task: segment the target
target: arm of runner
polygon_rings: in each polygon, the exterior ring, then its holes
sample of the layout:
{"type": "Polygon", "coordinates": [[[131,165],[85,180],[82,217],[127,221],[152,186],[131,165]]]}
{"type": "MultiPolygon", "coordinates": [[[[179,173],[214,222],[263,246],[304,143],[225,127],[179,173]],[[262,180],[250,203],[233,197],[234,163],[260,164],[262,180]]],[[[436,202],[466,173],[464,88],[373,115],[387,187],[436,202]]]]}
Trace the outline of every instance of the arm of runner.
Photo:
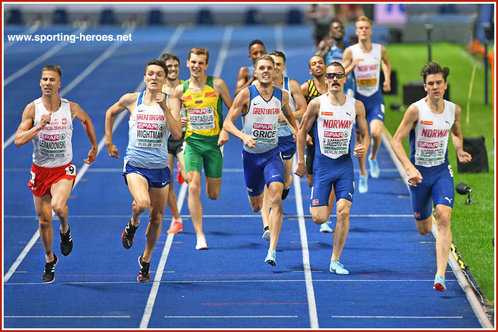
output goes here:
{"type": "Polygon", "coordinates": [[[345,49],[342,60],[342,64],[345,69],[345,72],[346,76],[350,74],[354,69],[360,60],[361,59],[353,59],[353,57],[351,49],[349,47],[345,49]]]}
{"type": "Polygon", "coordinates": [[[368,124],[366,120],[365,110],[364,106],[362,102],[356,99],[355,104],[356,120],[357,126],[360,131],[360,139],[357,143],[355,147],[353,152],[354,156],[359,157],[365,157],[369,147],[370,141],[368,130],[368,124]]]}
{"type": "Polygon", "coordinates": [[[115,116],[120,113],[127,109],[131,112],[134,110],[133,104],[137,101],[138,93],[129,93],[122,96],[119,101],[110,107],[106,112],[105,128],[106,144],[110,157],[119,158],[119,153],[116,146],[113,144],[112,139],[113,128],[115,116]]]}
{"type": "Polygon", "coordinates": [[[412,104],[406,111],[402,120],[391,142],[391,146],[394,152],[406,171],[409,179],[409,184],[415,186],[422,181],[422,177],[420,173],[414,165],[412,164],[407,155],[402,144],[404,139],[408,136],[409,132],[415,127],[418,121],[418,108],[412,104]]]}
{"type": "Polygon", "coordinates": [[[85,163],[90,164],[95,161],[97,155],[98,149],[98,145],[94,128],[93,124],[90,118],[86,112],[81,108],[79,104],[70,101],[70,108],[72,116],[80,121],[81,121],[86,134],[88,137],[92,147],[88,154],[88,158],[83,160],[85,163]]]}
{"type": "Polygon", "coordinates": [[[247,147],[252,148],[256,147],[255,137],[251,135],[246,134],[241,130],[238,129],[234,124],[234,122],[242,112],[243,115],[247,112],[250,98],[250,93],[248,89],[244,89],[236,96],[233,104],[228,113],[226,117],[223,125],[223,129],[228,133],[236,137],[244,143],[247,147]]]}
{"type": "Polygon", "coordinates": [[[295,170],[295,174],[301,177],[306,174],[306,169],[304,156],[306,143],[306,137],[309,130],[311,128],[317,117],[319,108],[319,99],[315,97],[308,105],[307,109],[302,118],[297,135],[297,166],[295,170]]]}
{"type": "Polygon", "coordinates": [[[384,76],[383,91],[387,92],[391,91],[391,81],[390,83],[391,67],[390,60],[388,56],[386,47],[382,44],[381,48],[382,68],[384,76]]]}
{"type": "Polygon", "coordinates": [[[254,80],[254,76],[250,77],[249,76],[250,72],[248,68],[249,67],[241,67],[239,70],[236,84],[234,96],[235,96],[244,88],[250,85],[251,85],[254,80]]]}
{"type": "Polygon", "coordinates": [[[26,106],[23,112],[21,122],[16,132],[14,144],[19,147],[28,143],[36,136],[38,132],[46,126],[46,124],[50,123],[50,114],[46,114],[42,115],[40,123],[35,126],[33,126],[35,119],[35,106],[34,102],[32,102],[26,106]]]}
{"type": "Polygon", "coordinates": [[[307,106],[306,100],[297,81],[293,80],[290,81],[290,86],[292,97],[293,97],[295,102],[296,110],[293,114],[295,119],[302,119],[304,113],[305,113],[307,106]]]}
{"type": "MultiPolygon", "coordinates": [[[[215,78],[214,82],[213,83],[214,86],[216,91],[219,92],[219,95],[222,100],[229,110],[233,106],[233,102],[226,84],[223,80],[219,78],[215,78]]],[[[229,138],[229,136],[227,132],[221,128],[221,133],[220,131],[218,142],[218,146],[222,146],[228,142],[229,138]]]]}
{"type": "Polygon", "coordinates": [[[174,96],[169,96],[167,102],[168,105],[166,105],[166,93],[158,93],[156,96],[156,101],[164,112],[168,129],[175,139],[179,139],[182,135],[182,127],[179,114],[180,104],[179,99],[174,96]]]}
{"type": "Polygon", "coordinates": [[[456,104],[455,116],[455,120],[453,125],[451,129],[452,142],[456,151],[459,162],[464,163],[470,162],[472,160],[472,156],[467,152],[463,150],[463,134],[461,128],[461,108],[456,104]]]}

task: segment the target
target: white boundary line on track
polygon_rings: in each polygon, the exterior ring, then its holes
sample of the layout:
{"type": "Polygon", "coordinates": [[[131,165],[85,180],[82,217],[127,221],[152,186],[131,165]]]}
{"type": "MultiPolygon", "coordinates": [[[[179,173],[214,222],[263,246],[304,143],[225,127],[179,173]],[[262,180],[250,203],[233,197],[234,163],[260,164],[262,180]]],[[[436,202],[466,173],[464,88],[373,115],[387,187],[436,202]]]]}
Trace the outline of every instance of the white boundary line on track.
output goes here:
{"type": "Polygon", "coordinates": [[[297,318],[300,316],[164,316],[164,318],[169,319],[232,319],[249,318],[253,318],[257,319],[264,318],[286,318],[284,319],[291,318],[297,318]]]}
{"type": "MultiPolygon", "coordinates": [[[[453,255],[450,252],[449,257],[449,264],[462,289],[465,293],[468,300],[478,320],[483,328],[493,328],[493,324],[489,320],[484,310],[467,281],[453,255]]],[[[399,161],[391,147],[389,138],[384,130],[382,137],[383,144],[384,144],[397,168],[408,190],[408,177],[402,165],[399,161]]],[[[436,239],[437,237],[437,226],[433,223],[431,232],[436,239]]]]}
{"type": "MultiPolygon", "coordinates": [[[[34,33],[40,26],[40,25],[38,22],[33,25],[33,26],[26,30],[20,33],[22,35],[30,34],[30,35],[34,33]]],[[[18,42],[19,41],[9,41],[5,44],[4,49],[4,50],[10,47],[18,42]]]]}
{"type": "Polygon", "coordinates": [[[398,319],[449,319],[462,319],[465,317],[461,316],[341,316],[333,315],[330,317],[334,318],[343,319],[398,319]]]}
{"type": "Polygon", "coordinates": [[[59,316],[4,316],[5,319],[128,319],[132,317],[130,316],[63,316],[57,315],[59,316]]]}
{"type": "MultiPolygon", "coordinates": [[[[159,262],[148,298],[140,324],[140,328],[143,329],[147,328],[148,326],[155,302],[156,297],[158,292],[165,266],[173,240],[175,234],[168,234],[167,239],[162,252],[161,257],[159,262]]],[[[161,53],[170,52],[175,46],[184,30],[184,26],[180,25],[176,30],[166,46],[161,53]]],[[[187,189],[187,184],[185,181],[181,187],[177,199],[178,210],[181,212],[187,189]]]]}

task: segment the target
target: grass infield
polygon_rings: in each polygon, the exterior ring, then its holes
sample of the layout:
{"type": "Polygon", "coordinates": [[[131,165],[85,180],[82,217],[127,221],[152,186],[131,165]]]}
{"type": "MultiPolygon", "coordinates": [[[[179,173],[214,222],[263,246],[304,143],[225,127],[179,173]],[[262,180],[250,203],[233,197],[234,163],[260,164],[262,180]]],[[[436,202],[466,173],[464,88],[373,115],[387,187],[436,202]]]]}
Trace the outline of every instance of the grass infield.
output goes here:
{"type": "MultiPolygon", "coordinates": [[[[488,300],[494,303],[494,289],[495,249],[492,242],[495,235],[494,210],[495,206],[494,133],[494,120],[493,93],[491,71],[489,71],[488,90],[488,105],[484,105],[484,69],[483,60],[474,58],[464,46],[447,43],[433,43],[432,48],[432,60],[451,70],[448,79],[450,90],[450,100],[460,106],[462,110],[462,129],[464,137],[484,136],[488,153],[489,173],[458,173],[454,147],[449,143],[448,154],[449,160],[454,172],[454,179],[455,185],[461,182],[468,184],[472,189],[472,196],[473,204],[465,205],[466,195],[456,194],[452,218],[452,226],[453,240],[464,261],[469,268],[488,300]],[[470,101],[470,106],[467,110],[469,90],[473,70],[475,65],[475,74],[470,101]]],[[[398,85],[398,95],[384,95],[386,109],[385,126],[393,136],[402,119],[404,112],[409,105],[402,106],[400,111],[390,110],[390,104],[395,103],[402,105],[403,101],[403,85],[413,81],[423,81],[420,72],[429,57],[426,44],[391,44],[387,48],[393,70],[397,71],[398,85]]],[[[408,137],[404,143],[405,150],[409,152],[408,137]]]]}

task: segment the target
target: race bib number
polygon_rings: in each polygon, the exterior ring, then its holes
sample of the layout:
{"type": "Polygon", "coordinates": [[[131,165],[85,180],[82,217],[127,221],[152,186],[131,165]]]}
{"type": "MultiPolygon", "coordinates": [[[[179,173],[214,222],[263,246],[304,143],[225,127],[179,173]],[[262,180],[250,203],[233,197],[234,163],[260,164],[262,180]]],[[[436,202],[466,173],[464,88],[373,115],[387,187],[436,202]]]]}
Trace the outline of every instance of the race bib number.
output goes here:
{"type": "Polygon", "coordinates": [[[348,153],[350,138],[350,132],[346,130],[344,131],[325,131],[323,135],[322,144],[322,153],[327,156],[335,159],[343,155],[348,153]]]}
{"type": "Polygon", "coordinates": [[[377,78],[370,78],[368,79],[358,79],[357,81],[357,85],[361,87],[372,86],[376,86],[377,84],[377,78]]]}
{"type": "Polygon", "coordinates": [[[215,118],[214,111],[213,107],[205,107],[203,108],[191,108],[188,110],[189,116],[190,128],[193,130],[200,130],[215,129],[215,118]]]}
{"type": "MultiPolygon", "coordinates": [[[[76,174],[76,166],[75,168],[74,164],[73,164],[69,165],[69,166],[65,168],[66,174],[66,175],[75,176],[76,174]]],[[[34,175],[32,175],[33,177],[34,179],[34,175]]]]}
{"type": "Polygon", "coordinates": [[[253,123],[252,134],[256,139],[256,142],[265,143],[269,143],[274,144],[278,143],[277,130],[277,126],[273,124],[255,123],[253,123]]]}

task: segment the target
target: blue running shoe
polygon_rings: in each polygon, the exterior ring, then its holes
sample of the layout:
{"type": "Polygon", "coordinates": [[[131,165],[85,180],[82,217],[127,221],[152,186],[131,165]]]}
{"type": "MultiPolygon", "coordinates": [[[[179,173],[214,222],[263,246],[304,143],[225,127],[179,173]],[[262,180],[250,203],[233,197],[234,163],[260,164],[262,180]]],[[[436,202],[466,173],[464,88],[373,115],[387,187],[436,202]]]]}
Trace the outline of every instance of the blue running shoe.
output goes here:
{"type": "Polygon", "coordinates": [[[446,290],[445,283],[445,279],[441,276],[437,276],[434,281],[434,284],[433,289],[435,289],[442,292],[446,290]]]}
{"type": "Polygon", "coordinates": [[[359,193],[366,193],[368,190],[368,186],[367,182],[368,178],[368,175],[361,175],[360,173],[359,180],[359,185],[358,187],[359,193]]]}
{"type": "Polygon", "coordinates": [[[332,233],[333,231],[333,230],[330,226],[331,222],[329,221],[326,222],[322,224],[321,224],[320,228],[320,232],[327,233],[332,233]]]}
{"type": "Polygon", "coordinates": [[[265,262],[273,266],[276,266],[276,251],[274,250],[270,250],[268,253],[266,259],[265,257],[265,262]]]}
{"type": "Polygon", "coordinates": [[[379,178],[380,172],[378,165],[378,163],[376,159],[372,159],[368,158],[370,169],[370,174],[372,178],[379,178]]]}
{"type": "Polygon", "coordinates": [[[349,273],[349,271],[344,268],[343,264],[336,260],[330,264],[330,269],[329,267],[330,272],[341,275],[348,275],[349,273]]]}

